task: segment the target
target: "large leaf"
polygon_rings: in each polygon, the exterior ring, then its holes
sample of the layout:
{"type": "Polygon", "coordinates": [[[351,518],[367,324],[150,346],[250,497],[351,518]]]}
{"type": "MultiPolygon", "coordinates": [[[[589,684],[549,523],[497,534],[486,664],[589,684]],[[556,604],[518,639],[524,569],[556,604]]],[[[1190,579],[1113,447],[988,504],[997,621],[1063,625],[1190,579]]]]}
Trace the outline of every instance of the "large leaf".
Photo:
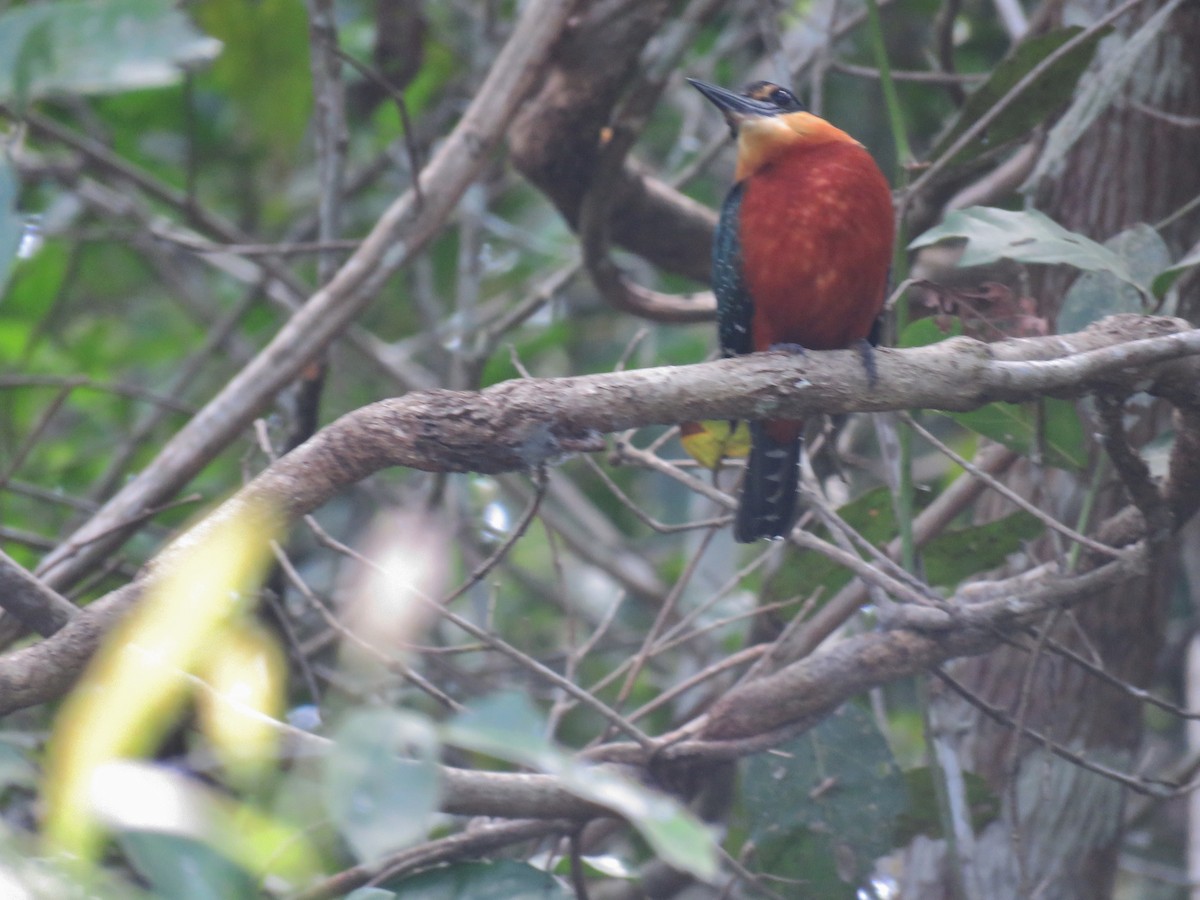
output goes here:
{"type": "MultiPolygon", "coordinates": [[[[1069,333],[1082,330],[1092,323],[1106,316],[1121,313],[1140,313],[1145,311],[1144,294],[1107,271],[1086,272],[1075,280],[1063,300],[1057,323],[1057,333],[1069,333]]],[[[1107,240],[1104,246],[1122,258],[1135,281],[1140,284],[1150,284],[1170,263],[1170,251],[1157,231],[1148,225],[1139,224],[1107,240]]]]}
{"type": "Polygon", "coordinates": [[[159,0],[58,0],[48,3],[17,7],[0,14],[0,99],[11,101],[56,94],[98,94],[169,85],[180,81],[184,67],[210,61],[220,52],[220,42],[197,31],[175,4],[159,0]]]}
{"type": "Polygon", "coordinates": [[[357,857],[364,862],[376,861],[387,853],[420,840],[427,834],[438,808],[440,793],[437,740],[429,721],[394,710],[370,709],[353,711],[341,725],[335,737],[335,745],[326,762],[325,788],[327,809],[357,857]]]}
{"type": "Polygon", "coordinates": [[[1108,108],[1139,65],[1147,66],[1147,50],[1166,25],[1181,0],[1169,0],[1114,52],[1093,75],[1082,82],[1073,104],[1051,130],[1036,166],[1023,187],[1024,191],[1031,191],[1046,177],[1056,177],[1067,162],[1069,151],[1103,111],[1108,108]]]}
{"type": "Polygon", "coordinates": [[[93,772],[89,792],[98,817],[117,833],[135,865],[155,884],[171,884],[204,873],[204,883],[192,885],[192,893],[177,887],[160,892],[163,897],[256,896],[234,892],[228,885],[242,882],[240,871],[247,872],[254,883],[268,875],[282,887],[297,887],[312,880],[321,868],[321,859],[301,829],[166,766],[143,762],[110,762],[93,772]]]}
{"type": "Polygon", "coordinates": [[[210,656],[198,668],[198,675],[212,688],[197,697],[201,730],[230,781],[243,785],[251,784],[274,764],[278,735],[272,723],[283,714],[287,679],[286,662],[274,634],[254,622],[239,621],[218,632],[214,639],[221,645],[221,653],[210,656]]]}
{"type": "Polygon", "coordinates": [[[1037,448],[1043,450],[1045,463],[1061,468],[1078,471],[1086,468],[1087,456],[1083,428],[1074,404],[1068,401],[1051,398],[1041,400],[1042,410],[1040,423],[1037,406],[1032,404],[993,403],[965,413],[945,413],[962,425],[1008,447],[1021,455],[1032,455],[1037,448]]]}
{"type": "Polygon", "coordinates": [[[967,245],[957,265],[963,267],[981,265],[1005,258],[1024,263],[1045,264],[1066,264],[1085,271],[1107,272],[1141,291],[1147,291],[1147,286],[1136,278],[1120,255],[1085,236],[1068,230],[1037,210],[1013,211],[988,207],[971,207],[951,212],[943,222],[912,241],[908,248],[915,249],[949,239],[966,239],[967,245]]]}
{"type": "Polygon", "coordinates": [[[743,421],[732,423],[726,420],[705,420],[697,422],[685,422],[680,425],[680,443],[687,454],[700,465],[711,470],[717,470],[725,459],[748,457],[750,449],[750,437],[748,424],[743,421]]]}
{"type": "Polygon", "coordinates": [[[712,878],[717,871],[716,845],[711,833],[701,821],[670,797],[629,780],[612,769],[582,763],[560,750],[542,736],[546,732],[541,717],[525,695],[505,692],[484,699],[442,727],[444,742],[557,775],[566,790],[581,798],[614,811],[624,818],[638,831],[665,862],[704,879],[712,878]]]}
{"type": "Polygon", "coordinates": [[[134,867],[151,885],[158,896],[175,900],[250,900],[258,896],[254,879],[244,870],[203,842],[186,837],[162,832],[125,832],[120,839],[121,845],[134,867]]]}
{"type": "MultiPolygon", "coordinates": [[[[1070,100],[1076,83],[1093,58],[1099,41],[1108,31],[1102,31],[1081,43],[1051,66],[1005,110],[979,140],[960,151],[955,161],[963,162],[1012,139],[1023,135],[1044,122],[1070,100]]],[[[943,154],[960,135],[990,109],[1039,63],[1083,30],[1076,25],[1037,36],[1025,41],[993,70],[989,78],[970,95],[952,125],[938,140],[929,156],[934,159],[943,154]]]]}
{"type": "Polygon", "coordinates": [[[856,889],[869,873],[875,859],[891,849],[893,825],[908,806],[907,788],[887,743],[868,713],[855,703],[847,703],[810,732],[768,753],[759,754],[745,762],[742,775],[743,803],[741,816],[748,838],[755,843],[757,868],[775,878],[798,879],[804,888],[794,896],[830,898],[854,898],[856,889]]]}
{"type": "Polygon", "coordinates": [[[382,885],[393,892],[401,900],[569,900],[575,895],[568,891],[553,877],[545,872],[527,864],[511,860],[502,860],[489,863],[463,863],[433,869],[405,879],[386,881],[382,885]]]}

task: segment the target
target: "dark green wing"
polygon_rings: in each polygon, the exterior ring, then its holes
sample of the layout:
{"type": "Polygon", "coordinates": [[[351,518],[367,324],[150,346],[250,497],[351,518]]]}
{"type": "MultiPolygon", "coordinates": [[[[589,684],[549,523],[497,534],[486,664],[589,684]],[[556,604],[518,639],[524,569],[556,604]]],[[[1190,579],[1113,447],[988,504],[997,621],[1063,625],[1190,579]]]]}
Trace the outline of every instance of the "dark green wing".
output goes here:
{"type": "Polygon", "coordinates": [[[713,250],[712,285],[717,302],[719,340],[722,352],[726,357],[752,352],[750,327],[753,314],[753,303],[743,280],[742,269],[739,216],[744,184],[737,184],[730,191],[724,202],[718,224],[713,250]]]}

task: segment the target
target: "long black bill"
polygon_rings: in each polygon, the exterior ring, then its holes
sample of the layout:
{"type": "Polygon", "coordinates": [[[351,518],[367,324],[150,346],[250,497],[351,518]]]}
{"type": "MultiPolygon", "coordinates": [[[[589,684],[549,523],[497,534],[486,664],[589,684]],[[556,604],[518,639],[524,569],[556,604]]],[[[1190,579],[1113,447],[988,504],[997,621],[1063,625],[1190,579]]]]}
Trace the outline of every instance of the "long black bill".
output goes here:
{"type": "Polygon", "coordinates": [[[732,132],[736,135],[738,125],[743,119],[753,116],[777,116],[781,111],[778,106],[695,79],[687,78],[688,82],[701,93],[723,113],[732,132]]]}

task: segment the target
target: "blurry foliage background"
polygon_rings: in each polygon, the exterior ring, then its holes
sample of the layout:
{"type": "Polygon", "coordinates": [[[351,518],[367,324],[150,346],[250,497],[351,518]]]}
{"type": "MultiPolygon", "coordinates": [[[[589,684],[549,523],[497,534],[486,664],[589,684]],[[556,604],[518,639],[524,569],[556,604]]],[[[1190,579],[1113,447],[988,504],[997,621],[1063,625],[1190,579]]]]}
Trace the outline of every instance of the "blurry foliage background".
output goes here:
{"type": "MultiPolygon", "coordinates": [[[[262,248],[225,246],[204,223],[218,218],[254,244],[282,246],[278,260],[301,282],[316,287],[317,168],[308,12],[294,0],[196,0],[179,9],[151,0],[53,0],[10,5],[0,13],[0,95],[5,153],[0,162],[0,548],[30,569],[121,485],[276,332],[288,314],[248,263],[262,248]]],[[[302,758],[232,792],[237,802],[279,819],[247,827],[250,840],[294,827],[321,848],[316,868],[326,874],[453,827],[421,790],[420,759],[398,764],[392,752],[410,740],[421,760],[446,749],[455,764],[566,766],[548,742],[579,749],[605,731],[595,711],[444,621],[418,615],[391,645],[363,650],[327,621],[335,615],[353,630],[356,604],[408,602],[365,584],[364,567],[299,526],[286,549],[308,592],[277,576],[260,608],[291,660],[286,686],[291,720],[340,739],[327,769],[302,758]],[[533,748],[507,755],[472,731],[433,734],[389,712],[399,708],[440,722],[503,688],[525,694],[533,748]],[[427,691],[403,676],[409,665],[437,688],[427,691]],[[357,791],[389,802],[347,807],[357,791]]],[[[653,530],[626,499],[659,523],[702,521],[720,513],[711,502],[656,472],[594,456],[551,468],[545,499],[529,530],[452,608],[627,714],[774,629],[803,605],[829,598],[850,576],[813,552],[733,545],[727,529],[653,530]],[[674,607],[642,665],[627,667],[669,597],[674,607]]],[[[527,373],[544,377],[703,361],[715,347],[713,326],[650,324],[607,307],[584,276],[571,276],[516,326],[497,331],[497,322],[579,257],[577,239],[554,207],[498,154],[494,154],[429,248],[388,282],[358,324],[408,379],[399,384],[344,341],[333,345],[319,421],[412,388],[480,388],[527,373]]],[[[753,840],[750,869],[808,881],[807,896],[850,897],[893,846],[939,829],[914,684],[901,683],[840,711],[779,757],[759,756],[747,765],[722,842],[735,858],[753,840]],[[827,797],[816,788],[831,777],[840,787],[827,797]]],[[[720,204],[733,165],[722,122],[682,80],[684,73],[732,87],[761,76],[783,81],[779,62],[806,63],[797,88],[810,107],[860,139],[898,183],[921,175],[898,161],[865,26],[828,39],[830,17],[862,13],[859,1],[781,3],[719,3],[699,27],[634,150],[645,169],[711,208],[720,204]]],[[[342,0],[334,5],[340,50],[393,81],[413,127],[405,138],[400,107],[378,83],[345,65],[347,176],[340,235],[352,242],[412,180],[413,170],[459,117],[513,26],[520,3],[486,1],[342,0]]],[[[401,566],[390,593],[449,590],[504,544],[537,490],[530,476],[440,475],[393,469],[347,490],[315,515],[323,530],[387,567],[401,537],[420,550],[420,577],[401,566]]],[[[929,73],[931,60],[952,60],[960,78],[897,81],[913,157],[927,160],[953,142],[956,115],[968,126],[1072,32],[1054,32],[1018,52],[993,3],[897,0],[881,10],[891,67],[929,73]],[[1017,70],[967,95],[1006,61],[1017,70]]],[[[114,896],[129,896],[131,880],[163,896],[251,896],[258,888],[198,826],[173,837],[118,824],[124,838],[103,871],[114,896]]],[[[1080,473],[1096,465],[1073,405],[1057,402],[1038,410],[996,406],[962,416],[925,415],[923,422],[968,458],[985,436],[1080,473]]],[[[269,463],[254,433],[209,461],[178,506],[163,511],[70,595],[82,604],[124,584],[173,532],[269,463]]],[[[32,847],[43,744],[56,709],[38,707],[8,717],[0,727],[0,779],[5,819],[0,884],[33,884],[32,847]]],[[[558,878],[518,863],[464,864],[361,896],[570,897],[561,845],[550,842],[521,854],[558,878]]],[[[835,433],[843,466],[815,463],[844,519],[876,544],[896,536],[896,517],[868,419],[835,433]]],[[[981,527],[965,516],[925,550],[925,578],[950,592],[966,577],[997,566],[1042,530],[1036,519],[1019,511],[981,527]]],[[[1067,103],[1096,46],[1089,42],[989,133],[995,144],[1024,137],[1067,103]]],[[[674,860],[669,840],[646,830],[594,849],[593,884],[629,878],[656,856],[674,860]]],[[[1110,248],[1144,286],[1183,254],[1156,239],[1110,248]]],[[[637,724],[651,734],[667,731],[710,702],[718,688],[703,685],[649,711],[637,724]]],[[[920,508],[959,470],[918,441],[913,466],[920,508]]],[[[204,732],[185,721],[163,753],[211,773],[204,732]]],[[[1141,309],[1142,296],[1101,284],[1109,304],[1070,305],[1072,331],[1104,312],[1141,309]]],[[[703,287],[623,253],[636,279],[668,291],[703,287]]],[[[274,449],[285,446],[297,416],[286,398],[264,420],[274,449]]],[[[962,327],[946,317],[916,322],[901,343],[922,344],[962,327]]],[[[1051,261],[1111,274],[1114,263],[1074,244],[1051,261]]],[[[675,810],[684,859],[708,852],[694,821],[675,810]]],[[[943,194],[981,174],[977,151],[959,156],[943,194]]],[[[1019,216],[1007,231],[1012,245],[1031,241],[1041,223],[1019,216]]],[[[1183,896],[1133,874],[1138,897],[1183,896]]],[[[1181,740],[1176,719],[1154,723],[1164,747],[1181,740]]],[[[996,799],[974,781],[983,822],[996,799]]],[[[684,456],[674,437],[659,452],[676,461],[684,456]]],[[[1191,612],[1178,603],[1172,626],[1182,630],[1191,612]]],[[[990,205],[1021,210],[1018,193],[990,205]]],[[[949,233],[988,238],[970,223],[949,233]]],[[[665,429],[631,437],[645,447],[665,429]]],[[[1178,868],[1178,852],[1155,863],[1178,868]]]]}

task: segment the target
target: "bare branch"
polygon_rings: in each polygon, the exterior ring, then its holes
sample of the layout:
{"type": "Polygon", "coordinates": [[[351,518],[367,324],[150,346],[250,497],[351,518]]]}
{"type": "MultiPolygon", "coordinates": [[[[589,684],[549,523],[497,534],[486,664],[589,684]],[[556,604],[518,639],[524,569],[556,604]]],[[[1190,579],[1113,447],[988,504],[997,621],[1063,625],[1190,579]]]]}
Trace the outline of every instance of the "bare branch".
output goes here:
{"type": "MultiPolygon", "coordinates": [[[[701,724],[694,725],[705,739],[727,740],[754,736],[833,709],[867,688],[919,672],[932,665],[954,657],[980,654],[1000,642],[996,629],[1029,622],[1049,609],[1094,596],[1097,590],[1134,577],[1145,570],[1145,545],[1138,545],[1116,560],[1083,575],[1061,577],[1039,570],[1037,579],[1024,575],[987,585],[987,596],[977,602],[965,587],[950,603],[957,626],[938,632],[903,628],[849,637],[763,678],[747,682],[727,693],[714,705],[701,724]]],[[[901,620],[911,613],[921,613],[921,625],[929,624],[929,613],[941,611],[904,606],[897,609],[896,617],[901,620]]]]}
{"type": "MultiPolygon", "coordinates": [[[[514,165],[531,183],[546,194],[573,228],[579,224],[583,197],[593,183],[597,160],[602,148],[601,133],[611,122],[613,110],[634,76],[644,46],[657,33],[675,5],[665,0],[605,0],[591,4],[556,48],[554,64],[534,98],[515,121],[509,144],[514,165]]],[[[632,248],[659,267],[705,282],[709,278],[711,240],[717,220],[715,212],[629,164],[621,165],[610,184],[616,213],[609,224],[615,243],[632,248]]]]}
{"type": "Polygon", "coordinates": [[[0,606],[15,616],[27,627],[44,636],[48,636],[58,631],[78,612],[78,608],[68,600],[46,586],[7,555],[0,551],[0,606]]]}

